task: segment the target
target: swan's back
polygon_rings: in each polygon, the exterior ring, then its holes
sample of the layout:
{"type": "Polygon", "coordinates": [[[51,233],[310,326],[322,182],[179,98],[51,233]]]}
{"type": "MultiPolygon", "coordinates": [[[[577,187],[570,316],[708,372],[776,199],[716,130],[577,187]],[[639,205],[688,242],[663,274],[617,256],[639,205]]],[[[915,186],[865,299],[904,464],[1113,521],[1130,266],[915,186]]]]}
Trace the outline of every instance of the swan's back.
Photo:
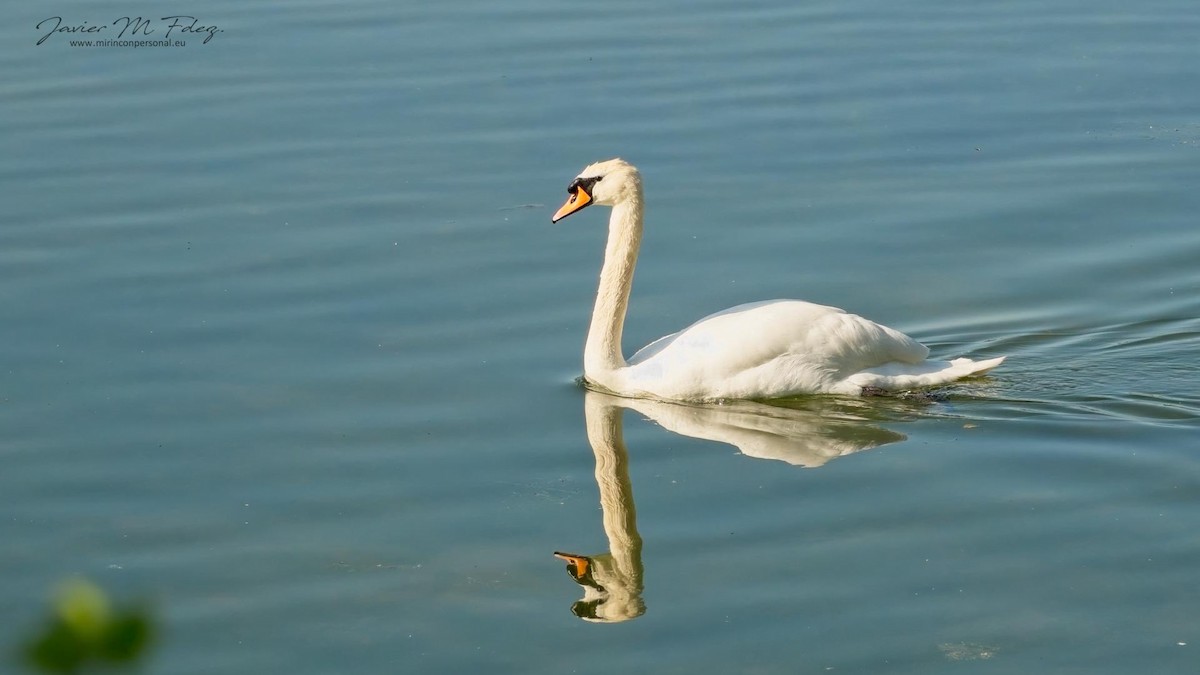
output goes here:
{"type": "Polygon", "coordinates": [[[640,350],[629,362],[626,385],[652,396],[687,400],[725,398],[768,398],[807,393],[851,393],[838,385],[862,370],[890,363],[917,364],[925,360],[929,349],[904,334],[840,309],[797,300],[773,300],[741,305],[713,314],[640,350]]]}

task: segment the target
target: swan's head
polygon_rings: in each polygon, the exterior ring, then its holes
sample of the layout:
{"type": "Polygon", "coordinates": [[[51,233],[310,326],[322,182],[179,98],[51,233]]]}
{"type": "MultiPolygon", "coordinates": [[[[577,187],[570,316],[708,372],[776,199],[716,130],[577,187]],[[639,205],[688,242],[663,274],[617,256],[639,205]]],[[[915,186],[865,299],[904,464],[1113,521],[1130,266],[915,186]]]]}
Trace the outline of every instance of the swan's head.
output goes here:
{"type": "Polygon", "coordinates": [[[586,556],[556,552],[554,556],[567,562],[567,572],[584,590],[584,598],[575,602],[570,609],[574,615],[586,621],[600,623],[616,623],[631,620],[645,613],[646,607],[641,595],[640,570],[640,557],[636,580],[623,572],[612,555],[586,556]]]}
{"type": "Polygon", "coordinates": [[[639,172],[635,167],[622,159],[617,158],[588,165],[569,185],[567,191],[570,196],[566,202],[552,217],[552,222],[556,223],[567,216],[593,204],[613,206],[628,200],[639,199],[641,194],[641,181],[639,172]]]}

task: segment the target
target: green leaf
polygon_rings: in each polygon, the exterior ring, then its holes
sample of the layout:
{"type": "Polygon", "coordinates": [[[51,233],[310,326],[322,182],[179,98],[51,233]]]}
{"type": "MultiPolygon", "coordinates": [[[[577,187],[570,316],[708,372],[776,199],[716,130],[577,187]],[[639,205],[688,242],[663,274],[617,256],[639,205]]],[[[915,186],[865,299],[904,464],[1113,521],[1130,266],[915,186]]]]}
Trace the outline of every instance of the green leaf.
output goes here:
{"type": "Polygon", "coordinates": [[[98,645],[98,654],[101,659],[116,662],[123,662],[135,660],[149,644],[152,638],[152,628],[148,617],[142,612],[133,611],[117,617],[109,623],[98,645]]]}
{"type": "Polygon", "coordinates": [[[55,618],[49,622],[43,631],[25,644],[23,649],[27,662],[36,670],[48,673],[77,673],[88,656],[91,646],[84,640],[61,618],[55,618]]]}

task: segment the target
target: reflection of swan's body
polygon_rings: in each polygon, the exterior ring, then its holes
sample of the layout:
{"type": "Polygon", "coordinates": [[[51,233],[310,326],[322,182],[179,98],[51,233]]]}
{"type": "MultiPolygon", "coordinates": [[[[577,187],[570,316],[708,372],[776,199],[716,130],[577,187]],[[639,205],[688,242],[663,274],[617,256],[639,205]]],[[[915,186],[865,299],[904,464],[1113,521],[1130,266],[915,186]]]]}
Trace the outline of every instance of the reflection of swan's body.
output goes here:
{"type": "Polygon", "coordinates": [[[621,405],[641,413],[666,429],[681,435],[733,445],[749,457],[777,460],[809,468],[819,467],[835,458],[906,439],[905,435],[867,423],[860,417],[849,415],[835,407],[820,407],[806,409],[786,408],[746,401],[729,402],[722,405],[684,404],[642,399],[619,399],[621,405]]]}
{"type": "Polygon", "coordinates": [[[866,389],[897,390],[934,385],[984,373],[1000,364],[1002,357],[978,362],[963,358],[946,361],[928,361],[928,349],[902,333],[838,309],[795,300],[776,300],[740,305],[709,316],[680,331],[651,343],[626,362],[621,353],[621,338],[643,226],[643,195],[639,171],[623,160],[615,159],[587,166],[568,188],[570,198],[551,219],[555,222],[591,204],[613,206],[598,293],[584,354],[584,377],[591,383],[616,394],[677,400],[764,399],[811,393],[860,394],[866,389]]]}
{"type": "Polygon", "coordinates": [[[616,622],[632,619],[644,613],[642,543],[636,524],[636,514],[621,417],[623,408],[630,408],[654,420],[662,427],[682,435],[732,444],[748,456],[780,460],[799,466],[818,467],[835,457],[905,439],[903,435],[873,426],[843,406],[801,410],[747,402],[722,405],[689,405],[641,399],[621,398],[591,391],[585,393],[586,431],[596,460],[595,477],[599,488],[604,527],[610,552],[593,556],[562,553],[554,554],[568,563],[568,571],[584,589],[584,598],[574,604],[571,611],[587,621],[616,622]]]}

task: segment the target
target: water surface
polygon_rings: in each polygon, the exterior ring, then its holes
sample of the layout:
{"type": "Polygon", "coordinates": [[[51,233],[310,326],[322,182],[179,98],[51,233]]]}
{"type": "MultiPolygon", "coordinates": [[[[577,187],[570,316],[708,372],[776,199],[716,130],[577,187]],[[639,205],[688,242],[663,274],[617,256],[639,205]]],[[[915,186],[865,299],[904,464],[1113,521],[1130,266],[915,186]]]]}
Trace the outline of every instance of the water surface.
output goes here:
{"type": "Polygon", "coordinates": [[[1188,673],[1195,662],[1200,468],[1200,264],[1199,22],[1189,2],[944,3],[607,3],[602,6],[467,2],[441,6],[371,2],[259,5],[213,2],[187,10],[225,30],[208,43],[157,49],[72,47],[58,34],[39,46],[35,24],[53,14],[100,24],[140,9],[75,1],[10,10],[0,53],[6,134],[0,135],[0,313],[4,318],[0,420],[0,607],[14,641],[60,578],[82,573],[123,597],[152,597],[165,630],[148,672],[619,672],[692,673],[895,672],[1188,673]],[[770,297],[798,297],[843,307],[914,335],[940,356],[1010,357],[990,378],[940,391],[930,400],[799,400],[782,410],[658,408],[589,398],[575,383],[604,241],[603,210],[548,224],[568,182],[584,164],[620,154],[643,169],[648,223],[625,336],[627,353],[716,309],[770,297]],[[608,626],[579,620],[571,608],[585,596],[554,550],[621,562],[603,591],[642,611],[611,612],[608,626]],[[588,438],[594,407],[618,434],[588,438]]]}

